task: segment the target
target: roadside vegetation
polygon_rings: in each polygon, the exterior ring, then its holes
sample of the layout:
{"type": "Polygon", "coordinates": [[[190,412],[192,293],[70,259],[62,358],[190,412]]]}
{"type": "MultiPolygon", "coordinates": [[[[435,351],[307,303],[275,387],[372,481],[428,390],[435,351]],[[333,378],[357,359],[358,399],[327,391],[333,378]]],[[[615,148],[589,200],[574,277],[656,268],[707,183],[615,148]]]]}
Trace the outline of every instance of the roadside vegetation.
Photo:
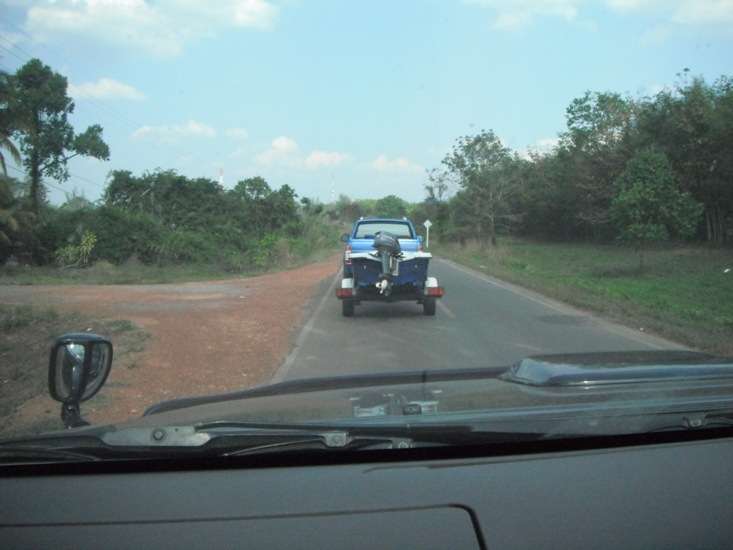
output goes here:
{"type": "Polygon", "coordinates": [[[646,252],[645,270],[640,273],[635,259],[626,247],[614,245],[559,244],[530,242],[516,239],[502,239],[496,247],[473,241],[461,246],[441,244],[431,248],[434,253],[490,275],[534,291],[641,331],[653,333],[702,351],[733,356],[733,250],[695,246],[670,247],[646,252]]]}

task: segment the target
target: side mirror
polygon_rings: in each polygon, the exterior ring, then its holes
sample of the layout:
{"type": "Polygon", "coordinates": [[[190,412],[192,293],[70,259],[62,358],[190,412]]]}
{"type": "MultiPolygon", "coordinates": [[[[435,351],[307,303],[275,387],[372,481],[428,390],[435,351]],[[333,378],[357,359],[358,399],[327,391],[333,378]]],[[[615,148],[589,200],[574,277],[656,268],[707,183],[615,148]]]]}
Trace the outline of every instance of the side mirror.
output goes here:
{"type": "Polygon", "coordinates": [[[81,417],[79,404],[93,397],[104,384],[111,368],[113,352],[112,343],[103,336],[81,333],[83,334],[66,334],[55,339],[50,354],[48,384],[51,397],[62,404],[61,417],[66,428],[88,425],[81,417]]]}
{"type": "Polygon", "coordinates": [[[350,235],[345,233],[341,235],[340,240],[343,242],[348,242],[350,235]]]}

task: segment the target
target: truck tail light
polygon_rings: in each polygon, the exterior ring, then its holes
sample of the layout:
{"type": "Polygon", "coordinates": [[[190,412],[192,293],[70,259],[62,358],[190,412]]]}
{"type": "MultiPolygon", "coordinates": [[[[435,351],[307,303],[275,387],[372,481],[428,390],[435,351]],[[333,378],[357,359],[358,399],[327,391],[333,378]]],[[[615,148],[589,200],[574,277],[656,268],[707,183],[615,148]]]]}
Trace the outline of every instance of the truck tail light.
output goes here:
{"type": "Polygon", "coordinates": [[[444,287],[439,286],[437,287],[427,287],[427,295],[429,296],[442,297],[444,294],[444,287]]]}
{"type": "Polygon", "coordinates": [[[353,295],[353,289],[351,288],[340,288],[336,289],[336,296],[339,298],[351,298],[353,295]]]}
{"type": "Polygon", "coordinates": [[[345,253],[345,263],[348,264],[352,264],[352,260],[350,259],[350,255],[352,251],[352,247],[349,245],[347,245],[345,253]]]}

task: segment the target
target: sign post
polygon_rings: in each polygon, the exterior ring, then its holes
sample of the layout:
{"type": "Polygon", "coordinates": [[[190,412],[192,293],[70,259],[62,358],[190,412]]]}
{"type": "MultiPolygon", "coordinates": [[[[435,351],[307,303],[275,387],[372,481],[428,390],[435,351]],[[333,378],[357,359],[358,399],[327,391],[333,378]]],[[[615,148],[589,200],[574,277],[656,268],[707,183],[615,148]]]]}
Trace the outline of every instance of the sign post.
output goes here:
{"type": "Polygon", "coordinates": [[[426,248],[429,248],[429,231],[432,224],[430,220],[426,220],[423,224],[426,229],[426,248]]]}

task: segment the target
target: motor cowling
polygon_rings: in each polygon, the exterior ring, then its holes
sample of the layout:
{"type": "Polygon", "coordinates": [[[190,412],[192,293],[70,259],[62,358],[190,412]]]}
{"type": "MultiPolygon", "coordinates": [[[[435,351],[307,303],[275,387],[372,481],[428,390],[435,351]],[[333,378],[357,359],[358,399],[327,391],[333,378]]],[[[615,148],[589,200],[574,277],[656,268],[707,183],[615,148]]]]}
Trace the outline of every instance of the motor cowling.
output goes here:
{"type": "Polygon", "coordinates": [[[372,245],[380,254],[385,253],[395,256],[401,255],[401,247],[398,238],[392,233],[384,231],[380,231],[375,234],[375,237],[372,245]]]}

